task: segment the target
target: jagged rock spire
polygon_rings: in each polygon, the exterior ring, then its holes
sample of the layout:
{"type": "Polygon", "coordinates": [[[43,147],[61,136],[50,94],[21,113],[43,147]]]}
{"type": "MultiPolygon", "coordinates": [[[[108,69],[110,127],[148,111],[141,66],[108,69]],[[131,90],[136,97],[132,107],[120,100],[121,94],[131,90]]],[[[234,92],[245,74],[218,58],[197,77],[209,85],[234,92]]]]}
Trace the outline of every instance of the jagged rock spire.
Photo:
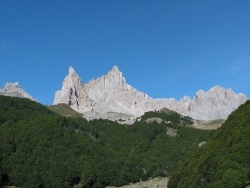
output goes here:
{"type": "Polygon", "coordinates": [[[246,96],[242,94],[236,94],[230,89],[227,90],[219,86],[215,86],[208,91],[199,90],[193,99],[187,96],[184,97],[179,101],[172,98],[168,99],[154,99],[127,84],[125,79],[122,75],[122,72],[115,65],[107,74],[89,82],[83,85],[79,77],[72,67],[69,68],[69,73],[64,80],[62,90],[56,92],[54,104],[63,103],[68,104],[77,111],[82,113],[93,112],[100,114],[113,112],[132,115],[137,117],[149,111],[159,110],[163,108],[167,108],[175,111],[183,115],[189,116],[195,119],[208,120],[221,119],[225,119],[230,113],[247,100],[246,96]]]}
{"type": "Polygon", "coordinates": [[[113,66],[112,71],[116,72],[120,72],[118,66],[114,65],[116,66],[113,66]]]}
{"type": "Polygon", "coordinates": [[[61,90],[56,92],[54,102],[54,104],[64,103],[70,105],[79,105],[78,98],[79,93],[82,91],[82,83],[80,78],[73,68],[70,65],[69,70],[69,72],[67,76],[65,78],[62,85],[62,89],[61,90]]]}

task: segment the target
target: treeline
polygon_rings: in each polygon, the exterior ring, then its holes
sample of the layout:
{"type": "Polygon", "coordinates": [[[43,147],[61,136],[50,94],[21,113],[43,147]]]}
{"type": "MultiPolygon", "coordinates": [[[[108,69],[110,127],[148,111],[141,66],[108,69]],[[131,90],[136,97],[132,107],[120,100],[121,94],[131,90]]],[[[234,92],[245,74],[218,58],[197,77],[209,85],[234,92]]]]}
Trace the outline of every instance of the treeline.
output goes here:
{"type": "MultiPolygon", "coordinates": [[[[169,176],[179,161],[196,149],[199,143],[208,139],[214,132],[208,131],[198,130],[184,126],[180,126],[175,124],[157,123],[146,124],[142,121],[138,122],[131,126],[120,125],[115,122],[104,120],[95,120],[88,122],[82,118],[69,118],[63,117],[51,111],[46,107],[30,100],[0,96],[0,186],[13,185],[21,187],[102,187],[110,185],[120,186],[129,183],[147,179],[156,176],[169,176]],[[171,137],[167,135],[167,128],[177,129],[177,137],[171,137]]],[[[157,116],[157,112],[153,115],[157,116]]]]}
{"type": "Polygon", "coordinates": [[[187,116],[183,116],[173,111],[166,109],[161,109],[163,110],[152,112],[154,111],[146,112],[142,117],[138,118],[137,117],[137,121],[139,118],[141,122],[145,122],[147,119],[152,118],[158,117],[166,122],[170,122],[174,124],[185,125],[192,125],[193,123],[193,119],[187,116]]]}
{"type": "Polygon", "coordinates": [[[232,113],[226,121],[206,144],[197,149],[193,154],[181,163],[174,171],[168,184],[168,188],[193,188],[197,187],[212,188],[214,187],[219,188],[244,188],[250,184],[250,112],[250,101],[247,101],[244,105],[240,106],[236,111],[232,113]]]}

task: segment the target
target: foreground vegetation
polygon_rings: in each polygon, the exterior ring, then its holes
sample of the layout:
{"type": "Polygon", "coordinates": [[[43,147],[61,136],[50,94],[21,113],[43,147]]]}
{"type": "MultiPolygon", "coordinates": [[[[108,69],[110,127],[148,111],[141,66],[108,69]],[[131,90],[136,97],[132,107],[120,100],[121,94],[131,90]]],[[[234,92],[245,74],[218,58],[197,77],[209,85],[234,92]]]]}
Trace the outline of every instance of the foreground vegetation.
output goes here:
{"type": "Polygon", "coordinates": [[[210,131],[198,130],[193,128],[189,128],[183,125],[189,123],[190,119],[179,116],[182,120],[178,120],[178,115],[168,116],[158,112],[149,113],[144,115],[141,120],[130,126],[119,125],[115,122],[104,120],[95,120],[88,122],[82,118],[78,117],[64,117],[57,114],[44,106],[26,99],[15,98],[0,96],[0,186],[11,185],[15,185],[23,188],[28,187],[102,187],[110,185],[119,186],[157,176],[169,176],[179,161],[188,155],[197,148],[199,143],[208,139],[214,133],[210,131]],[[160,124],[155,122],[147,124],[143,120],[153,117],[161,117],[164,121],[160,124]],[[172,137],[167,134],[169,127],[177,132],[176,136],[172,137]],[[178,121],[182,122],[183,126],[178,125],[178,121]],[[164,123],[171,121],[175,123],[164,123]]]}
{"type": "Polygon", "coordinates": [[[211,139],[209,139],[207,143],[198,149],[189,157],[180,164],[174,171],[170,179],[168,186],[170,188],[193,188],[197,187],[212,188],[243,188],[250,184],[250,112],[250,101],[247,101],[244,105],[240,106],[236,111],[232,113],[223,125],[216,132],[211,139]]]}
{"type": "Polygon", "coordinates": [[[57,113],[58,114],[59,114],[66,117],[82,117],[82,114],[79,113],[72,109],[71,107],[66,104],[59,104],[55,105],[52,105],[48,106],[49,109],[57,113]]]}

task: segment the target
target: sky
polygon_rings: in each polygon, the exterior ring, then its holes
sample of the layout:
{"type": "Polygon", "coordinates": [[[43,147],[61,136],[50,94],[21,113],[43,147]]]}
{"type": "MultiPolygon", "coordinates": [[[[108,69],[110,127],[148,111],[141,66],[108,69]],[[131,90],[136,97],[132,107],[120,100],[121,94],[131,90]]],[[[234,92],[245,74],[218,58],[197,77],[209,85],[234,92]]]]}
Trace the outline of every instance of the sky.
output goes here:
{"type": "Polygon", "coordinates": [[[67,0],[42,0],[38,1],[30,0],[0,0],[0,88],[3,88],[6,82],[18,82],[22,88],[41,103],[47,105],[53,103],[55,92],[61,89],[63,80],[68,73],[69,66],[73,67],[80,77],[83,83],[106,74],[116,64],[130,85],[154,98],[168,98],[173,97],[179,99],[186,95],[192,98],[199,89],[206,91],[215,85],[219,85],[225,88],[232,88],[235,93],[243,93],[250,98],[250,0],[194,0],[190,1],[182,0],[78,0],[71,1],[67,0]]]}

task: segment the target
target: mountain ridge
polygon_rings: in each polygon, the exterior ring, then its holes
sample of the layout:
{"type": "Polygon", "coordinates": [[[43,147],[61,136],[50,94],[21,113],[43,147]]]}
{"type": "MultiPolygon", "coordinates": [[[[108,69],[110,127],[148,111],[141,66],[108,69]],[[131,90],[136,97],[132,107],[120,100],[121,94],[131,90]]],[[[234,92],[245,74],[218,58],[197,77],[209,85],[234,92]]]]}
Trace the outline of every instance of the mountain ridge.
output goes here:
{"type": "Polygon", "coordinates": [[[62,85],[62,89],[56,92],[53,105],[63,103],[67,104],[80,113],[86,114],[95,118],[95,114],[105,114],[111,112],[126,114],[130,115],[132,117],[138,117],[144,114],[145,112],[159,110],[163,108],[167,108],[186,116],[189,116],[195,119],[205,120],[226,119],[228,115],[247,100],[247,97],[243,94],[235,94],[232,89],[225,89],[218,85],[213,87],[206,92],[202,90],[197,91],[192,100],[189,96],[185,96],[179,101],[173,98],[161,98],[155,99],[144,93],[139,91],[126,83],[126,80],[117,66],[113,66],[112,70],[108,71],[108,73],[96,79],[93,79],[83,85],[80,78],[72,67],[69,68],[69,73],[65,78],[62,85]]]}

